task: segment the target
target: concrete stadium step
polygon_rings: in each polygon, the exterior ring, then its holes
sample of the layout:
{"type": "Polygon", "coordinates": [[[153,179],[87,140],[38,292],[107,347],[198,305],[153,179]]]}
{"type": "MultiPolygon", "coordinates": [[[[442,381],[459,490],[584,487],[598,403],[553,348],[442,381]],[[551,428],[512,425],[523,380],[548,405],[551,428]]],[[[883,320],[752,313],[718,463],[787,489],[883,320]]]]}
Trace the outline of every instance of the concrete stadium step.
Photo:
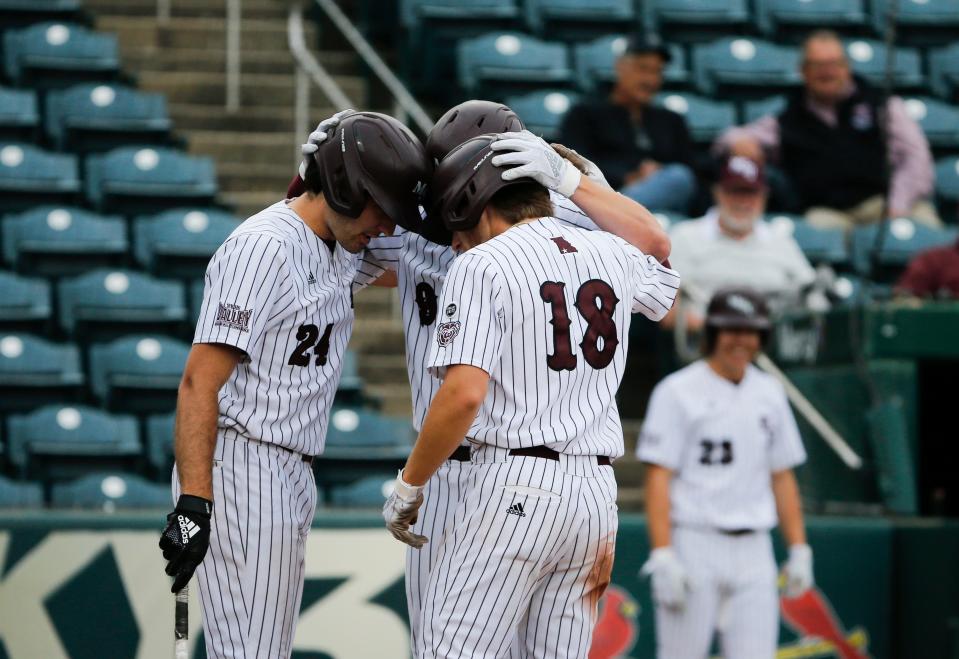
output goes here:
{"type": "MultiPolygon", "coordinates": [[[[189,132],[190,152],[209,155],[221,162],[245,164],[255,166],[260,162],[273,163],[288,161],[291,168],[295,167],[295,145],[290,132],[238,132],[193,130],[189,132]]],[[[284,173],[292,174],[292,170],[284,173]]]]}
{"type": "MultiPolygon", "coordinates": [[[[258,162],[249,163],[217,161],[217,178],[221,190],[225,192],[256,192],[271,193],[277,200],[283,198],[290,182],[296,171],[296,167],[291,158],[282,163],[258,162]]],[[[206,155],[201,149],[195,153],[206,155]]],[[[191,152],[195,151],[191,142],[191,152]]]]}
{"type": "MultiPolygon", "coordinates": [[[[177,129],[184,131],[213,130],[259,132],[288,132],[292,138],[294,127],[293,109],[288,106],[272,106],[242,107],[238,113],[228,114],[222,105],[172,103],[168,105],[168,109],[177,129]]],[[[336,109],[328,107],[320,107],[311,112],[311,117],[318,117],[317,121],[334,113],[336,109]]]]}
{"type": "Polygon", "coordinates": [[[354,329],[350,347],[355,350],[372,355],[392,355],[403,354],[405,347],[405,341],[400,321],[391,316],[385,317],[371,317],[358,317],[354,325],[354,329]]]}
{"type": "MultiPolygon", "coordinates": [[[[154,17],[100,16],[96,18],[96,29],[116,32],[122,52],[145,51],[157,51],[161,49],[195,49],[199,47],[212,50],[224,50],[226,45],[226,26],[222,18],[178,18],[161,25],[154,17]]],[[[249,18],[241,22],[240,44],[243,51],[262,51],[289,52],[286,20],[262,20],[249,18]]],[[[315,43],[315,29],[312,24],[306,24],[304,28],[306,43],[315,43]]]]}
{"type": "Polygon", "coordinates": [[[364,353],[359,365],[360,374],[366,381],[373,382],[381,381],[386,382],[394,382],[408,378],[405,355],[402,351],[398,353],[389,354],[364,353]]]}
{"type": "Polygon", "coordinates": [[[412,416],[412,409],[411,394],[408,382],[404,376],[404,381],[390,384],[367,382],[365,388],[369,394],[383,401],[382,412],[386,414],[408,417],[412,416]]]}
{"type": "MultiPolygon", "coordinates": [[[[221,73],[165,72],[143,72],[139,77],[139,87],[144,90],[165,93],[170,104],[191,104],[224,105],[226,96],[226,77],[221,73]]],[[[284,75],[256,74],[242,74],[240,92],[241,113],[245,107],[288,106],[292,115],[294,99],[294,74],[284,75]]],[[[361,76],[337,76],[336,80],[348,97],[357,101],[364,98],[365,82],[361,76]]],[[[321,105],[323,100],[316,100],[321,105]]]]}
{"type": "MultiPolygon", "coordinates": [[[[142,72],[153,71],[187,71],[225,74],[226,66],[226,49],[212,49],[184,48],[173,50],[156,50],[129,46],[120,53],[125,68],[142,72]]],[[[289,74],[294,71],[294,62],[291,54],[285,50],[253,50],[241,49],[241,69],[242,73],[289,74]]],[[[331,75],[349,74],[355,71],[356,59],[352,53],[337,51],[329,51],[315,54],[320,62],[331,75]]]]}
{"type": "MultiPolygon", "coordinates": [[[[148,17],[157,18],[157,0],[84,0],[84,8],[101,15],[114,15],[148,17]]],[[[225,0],[170,0],[170,14],[172,18],[221,17],[225,16],[225,0]]],[[[253,19],[285,19],[289,10],[286,4],[270,0],[242,0],[242,17],[253,19]]]]}
{"type": "Polygon", "coordinates": [[[362,320],[369,317],[391,318],[397,298],[396,289],[371,286],[358,293],[353,297],[356,316],[362,320]]]}

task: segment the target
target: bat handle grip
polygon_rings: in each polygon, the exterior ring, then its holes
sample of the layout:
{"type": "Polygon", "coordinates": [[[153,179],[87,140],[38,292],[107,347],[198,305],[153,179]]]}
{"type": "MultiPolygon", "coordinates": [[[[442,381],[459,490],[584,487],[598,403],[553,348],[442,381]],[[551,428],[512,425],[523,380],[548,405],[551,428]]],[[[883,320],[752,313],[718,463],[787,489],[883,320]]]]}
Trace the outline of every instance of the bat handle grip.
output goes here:
{"type": "Polygon", "coordinates": [[[189,591],[189,586],[188,584],[175,594],[175,613],[174,628],[175,638],[174,653],[175,659],[188,659],[188,643],[189,621],[188,609],[189,591]]]}

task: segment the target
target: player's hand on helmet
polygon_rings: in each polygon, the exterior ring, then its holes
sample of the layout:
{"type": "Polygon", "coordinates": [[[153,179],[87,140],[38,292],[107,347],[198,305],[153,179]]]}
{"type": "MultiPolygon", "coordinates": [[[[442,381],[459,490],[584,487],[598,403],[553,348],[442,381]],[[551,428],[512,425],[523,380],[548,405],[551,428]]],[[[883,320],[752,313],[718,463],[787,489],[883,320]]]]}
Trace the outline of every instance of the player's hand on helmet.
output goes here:
{"type": "Polygon", "coordinates": [[[418,510],[424,501],[423,486],[414,486],[405,482],[403,478],[403,472],[401,469],[397,476],[393,492],[384,504],[383,515],[387,528],[395,539],[418,549],[428,542],[428,537],[413,533],[409,528],[416,522],[418,515],[418,510]]]}
{"type": "Polygon", "coordinates": [[[814,585],[812,549],[806,544],[795,544],[790,546],[787,560],[782,569],[785,583],[784,593],[787,598],[797,598],[814,585]]]}
{"type": "Polygon", "coordinates": [[[181,495],[173,512],[167,516],[167,525],[161,536],[159,546],[167,563],[165,570],[167,575],[174,577],[171,592],[176,593],[188,583],[197,567],[202,561],[208,550],[213,502],[203,498],[190,495],[181,495]]]}
{"type": "Polygon", "coordinates": [[[672,547],[668,546],[653,549],[648,559],[640,571],[640,576],[651,576],[653,598],[656,603],[671,609],[682,610],[685,606],[687,592],[690,588],[691,584],[687,570],[682,564],[672,547]]]}
{"type": "Polygon", "coordinates": [[[545,187],[567,197],[571,196],[579,186],[582,175],[574,165],[560,155],[545,141],[525,129],[524,131],[503,133],[491,144],[491,150],[500,152],[491,159],[493,165],[507,168],[502,174],[503,180],[509,181],[524,177],[533,179],[545,187]]]}
{"type": "Polygon", "coordinates": [[[612,189],[602,172],[597,165],[574,150],[558,143],[551,143],[550,146],[560,155],[574,166],[589,179],[595,183],[606,188],[612,189]]]}
{"type": "Polygon", "coordinates": [[[306,167],[309,159],[318,149],[320,145],[328,139],[330,133],[334,131],[343,118],[355,110],[350,109],[346,109],[335,114],[321,121],[308,137],[307,142],[301,145],[301,152],[304,158],[301,163],[299,170],[300,176],[305,179],[306,167]]]}

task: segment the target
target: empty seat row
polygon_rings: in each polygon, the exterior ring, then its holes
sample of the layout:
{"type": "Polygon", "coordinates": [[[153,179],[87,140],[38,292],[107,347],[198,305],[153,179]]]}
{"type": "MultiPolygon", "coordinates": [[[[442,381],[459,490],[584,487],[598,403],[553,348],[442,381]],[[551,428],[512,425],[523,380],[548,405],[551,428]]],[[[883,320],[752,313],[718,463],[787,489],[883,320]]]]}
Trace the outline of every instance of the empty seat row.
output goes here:
{"type": "Polygon", "coordinates": [[[84,161],[85,177],[81,180],[78,159],[73,155],[48,152],[26,143],[0,143],[0,210],[21,210],[53,201],[70,204],[85,198],[92,207],[102,212],[117,212],[127,214],[146,213],[191,204],[212,204],[218,189],[213,161],[207,157],[196,157],[168,148],[140,147],[119,147],[106,153],[87,156],[84,161]]]}
{"type": "Polygon", "coordinates": [[[8,80],[18,87],[52,88],[72,85],[85,80],[116,80],[120,74],[120,62],[116,35],[96,32],[76,23],[52,22],[42,22],[20,29],[7,30],[3,34],[4,71],[8,80]]]}

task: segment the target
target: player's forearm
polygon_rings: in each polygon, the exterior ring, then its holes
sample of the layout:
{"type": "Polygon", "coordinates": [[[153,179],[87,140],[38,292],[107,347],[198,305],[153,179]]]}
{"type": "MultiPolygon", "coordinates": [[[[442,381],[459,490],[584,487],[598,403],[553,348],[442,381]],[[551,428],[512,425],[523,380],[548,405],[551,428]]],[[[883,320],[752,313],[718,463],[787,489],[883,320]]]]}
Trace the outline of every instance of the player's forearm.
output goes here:
{"type": "Polygon", "coordinates": [[[669,256],[671,247],[668,236],[654,216],[641,204],[611,189],[600,185],[583,176],[571,200],[602,229],[627,241],[645,253],[663,262],[669,256]]]}
{"type": "Polygon", "coordinates": [[[217,435],[218,405],[218,391],[208,387],[204,388],[184,378],[179,391],[175,425],[175,457],[180,483],[181,492],[212,500],[212,467],[217,435]]]}
{"type": "Polygon", "coordinates": [[[646,509],[648,530],[652,549],[669,546],[671,542],[669,486],[672,473],[669,469],[656,465],[646,464],[646,473],[645,501],[646,509]]]}
{"type": "Polygon", "coordinates": [[[787,546],[806,544],[806,536],[798,486],[794,473],[791,469],[782,471],[772,474],[772,485],[777,508],[780,528],[787,546]]]}

